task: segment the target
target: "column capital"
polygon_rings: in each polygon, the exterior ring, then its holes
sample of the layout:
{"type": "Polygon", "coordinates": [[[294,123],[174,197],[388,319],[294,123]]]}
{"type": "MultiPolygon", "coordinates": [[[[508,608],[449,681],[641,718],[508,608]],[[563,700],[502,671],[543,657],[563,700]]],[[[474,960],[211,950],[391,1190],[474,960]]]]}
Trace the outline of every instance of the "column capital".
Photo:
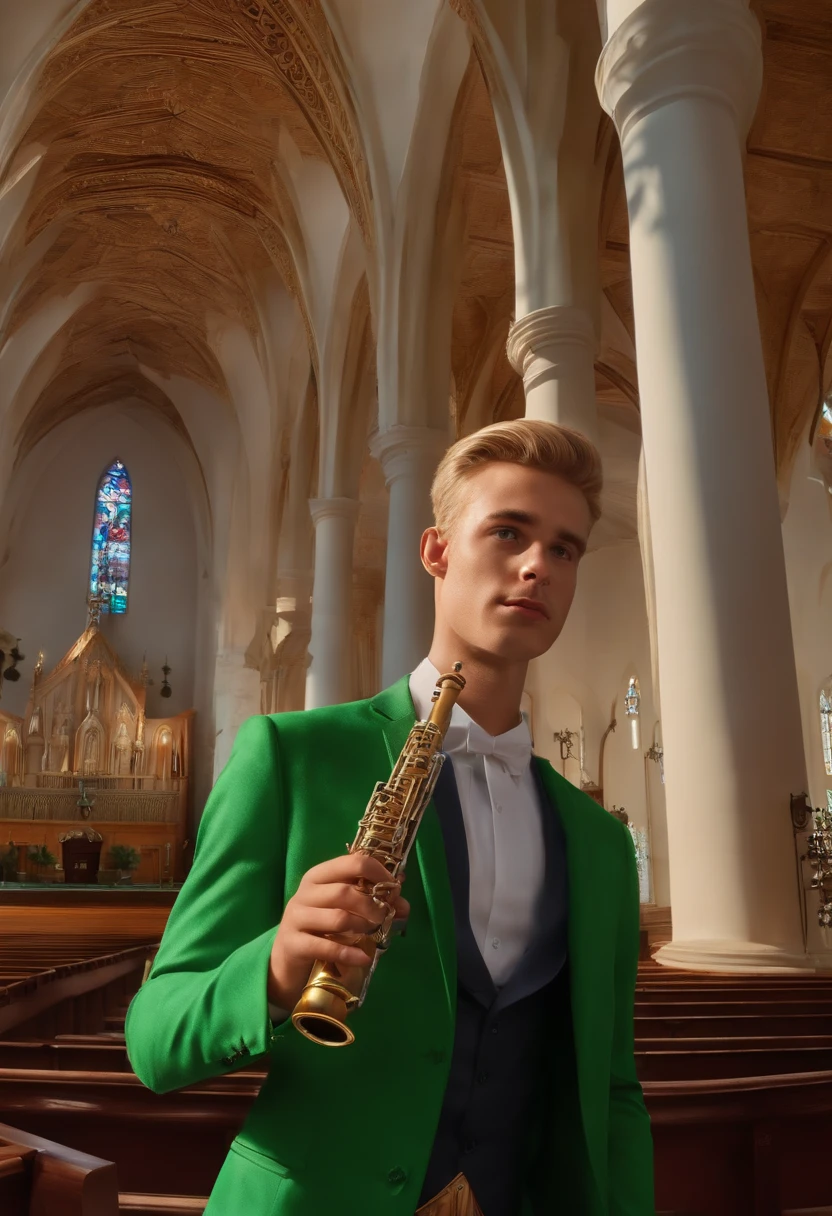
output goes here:
{"type": "Polygon", "coordinates": [[[733,114],[739,135],[744,139],[754,114],[762,81],[761,33],[758,22],[749,11],[746,0],[696,0],[683,4],[671,4],[664,0],[644,0],[623,21],[604,46],[596,70],[596,88],[602,107],[613,118],[622,141],[634,124],[651,111],[683,98],[697,98],[721,104],[733,114]]]}
{"type": "Polygon", "coordinates": [[[321,520],[328,518],[338,518],[350,522],[354,522],[357,516],[358,504],[357,500],[344,497],[330,497],[332,498],[309,499],[309,507],[313,522],[316,527],[321,520]]]}
{"type": "Polygon", "coordinates": [[[535,310],[516,320],[510,327],[505,351],[510,362],[529,388],[528,376],[535,380],[539,371],[532,366],[540,359],[550,367],[558,363],[566,355],[571,358],[576,347],[584,347],[593,359],[597,346],[595,331],[591,318],[583,309],[568,305],[556,305],[535,310]],[[558,348],[563,348],[560,354],[558,348]]]}
{"type": "Polygon", "coordinates": [[[381,463],[387,484],[416,470],[427,463],[435,466],[450,444],[446,432],[433,428],[416,426],[397,425],[375,435],[370,441],[370,453],[381,463]]]}

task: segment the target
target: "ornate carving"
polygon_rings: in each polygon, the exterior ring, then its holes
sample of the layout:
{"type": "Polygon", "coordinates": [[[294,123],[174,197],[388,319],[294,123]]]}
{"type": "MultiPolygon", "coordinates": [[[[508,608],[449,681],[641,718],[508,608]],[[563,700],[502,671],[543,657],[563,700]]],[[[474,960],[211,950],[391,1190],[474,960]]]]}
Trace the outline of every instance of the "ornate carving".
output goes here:
{"type": "MultiPolygon", "coordinates": [[[[179,823],[181,819],[179,791],[137,792],[109,792],[97,792],[95,823],[120,822],[152,822],[179,823]]],[[[79,819],[76,790],[57,790],[14,788],[0,788],[0,819],[66,821],[79,819]]]]}
{"type": "Polygon", "coordinates": [[[364,200],[370,197],[365,162],[353,119],[346,109],[340,88],[336,88],[328,61],[337,65],[337,53],[330,36],[325,52],[312,36],[309,26],[314,25],[319,36],[326,24],[314,3],[305,5],[308,13],[317,13],[318,20],[305,25],[300,19],[298,11],[282,0],[219,0],[227,9],[238,13],[257,42],[267,53],[329,153],[359,228],[368,243],[371,239],[370,211],[364,200]]]}

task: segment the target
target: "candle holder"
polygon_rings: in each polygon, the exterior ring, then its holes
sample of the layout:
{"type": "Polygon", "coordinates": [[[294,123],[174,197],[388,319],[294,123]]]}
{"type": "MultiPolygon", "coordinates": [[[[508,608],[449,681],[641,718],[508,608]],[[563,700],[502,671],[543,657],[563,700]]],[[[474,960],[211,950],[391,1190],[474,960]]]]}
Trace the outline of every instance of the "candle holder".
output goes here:
{"type": "Polygon", "coordinates": [[[661,783],[665,784],[665,776],[663,760],[664,752],[662,745],[654,743],[645,753],[645,758],[659,764],[661,783]]]}
{"type": "Polygon", "coordinates": [[[813,813],[813,830],[807,837],[807,857],[812,866],[811,889],[818,891],[819,903],[817,914],[819,926],[823,929],[832,929],[832,815],[828,810],[818,808],[813,813]]]}
{"type": "Polygon", "coordinates": [[[565,776],[565,767],[567,760],[574,758],[574,753],[572,745],[572,740],[578,737],[577,732],[567,729],[553,733],[553,739],[560,744],[560,756],[565,776]]]}
{"type": "Polygon", "coordinates": [[[817,922],[821,931],[832,931],[832,810],[818,808],[812,810],[807,794],[791,795],[790,808],[793,832],[798,883],[801,897],[800,904],[804,949],[808,949],[808,922],[809,912],[807,892],[813,890],[818,892],[817,922]],[[810,873],[807,883],[803,865],[804,861],[809,863],[810,873]],[[802,851],[800,841],[805,836],[805,845],[802,851]]]}

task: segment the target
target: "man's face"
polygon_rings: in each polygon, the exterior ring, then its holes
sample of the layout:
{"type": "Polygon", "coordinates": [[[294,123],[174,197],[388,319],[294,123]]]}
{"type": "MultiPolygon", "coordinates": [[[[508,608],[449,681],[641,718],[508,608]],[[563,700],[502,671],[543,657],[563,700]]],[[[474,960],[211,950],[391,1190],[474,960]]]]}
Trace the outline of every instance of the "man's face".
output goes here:
{"type": "Polygon", "coordinates": [[[465,643],[467,647],[512,662],[527,662],[547,651],[560,634],[574,596],[578,564],[584,552],[593,522],[583,493],[555,474],[510,463],[498,462],[486,464],[468,479],[464,504],[447,539],[430,529],[423,540],[423,561],[436,578],[437,628],[465,643]]]}

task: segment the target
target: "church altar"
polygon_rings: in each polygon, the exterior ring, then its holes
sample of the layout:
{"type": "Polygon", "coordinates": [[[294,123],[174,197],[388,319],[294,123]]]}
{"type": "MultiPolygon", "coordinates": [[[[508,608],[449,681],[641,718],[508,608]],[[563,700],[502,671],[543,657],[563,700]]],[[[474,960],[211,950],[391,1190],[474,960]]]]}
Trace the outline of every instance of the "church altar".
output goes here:
{"type": "Polygon", "coordinates": [[[128,845],[139,851],[140,863],[133,876],[136,884],[181,881],[190,807],[189,786],[193,733],[193,710],[159,720],[146,718],[148,675],[145,665],[137,678],[131,677],[94,620],[52,671],[45,675],[39,658],[23,718],[0,711],[0,849],[12,841],[15,845],[44,846],[60,860],[62,838],[75,831],[92,828],[102,836],[101,867],[106,868],[107,851],[115,845],[128,845]]]}

